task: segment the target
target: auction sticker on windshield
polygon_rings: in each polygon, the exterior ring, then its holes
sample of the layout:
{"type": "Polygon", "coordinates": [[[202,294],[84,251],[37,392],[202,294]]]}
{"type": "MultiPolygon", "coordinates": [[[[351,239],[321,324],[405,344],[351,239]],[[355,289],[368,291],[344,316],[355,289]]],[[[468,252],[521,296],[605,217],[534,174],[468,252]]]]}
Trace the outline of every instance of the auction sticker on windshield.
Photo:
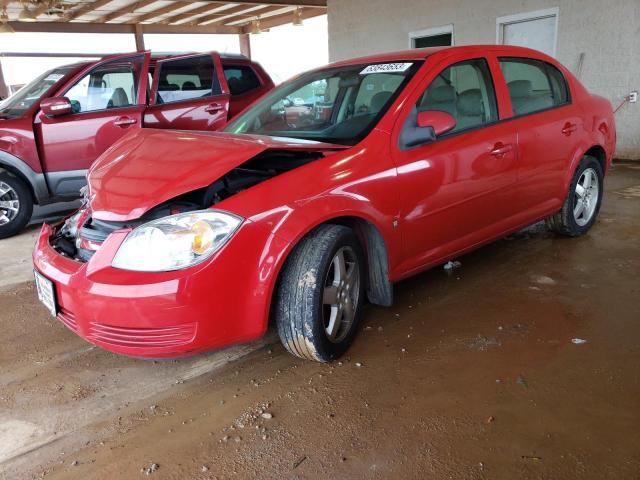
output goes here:
{"type": "Polygon", "coordinates": [[[377,73],[382,73],[405,72],[413,64],[410,62],[404,62],[402,63],[390,63],[382,64],[370,65],[363,69],[360,73],[361,75],[377,73]]]}

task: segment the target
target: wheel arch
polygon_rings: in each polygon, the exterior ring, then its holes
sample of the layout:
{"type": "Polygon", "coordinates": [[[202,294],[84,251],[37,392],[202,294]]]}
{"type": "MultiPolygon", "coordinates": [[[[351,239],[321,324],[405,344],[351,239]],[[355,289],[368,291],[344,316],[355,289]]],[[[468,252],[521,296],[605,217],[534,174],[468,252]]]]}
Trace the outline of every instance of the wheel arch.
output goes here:
{"type": "Polygon", "coordinates": [[[35,172],[24,162],[17,157],[6,152],[0,150],[0,171],[5,171],[21,179],[27,186],[31,193],[33,202],[37,204],[41,203],[46,200],[49,196],[44,174],[35,172]]]}
{"type": "Polygon", "coordinates": [[[596,158],[602,169],[603,174],[605,174],[607,170],[607,156],[606,151],[603,146],[597,143],[587,144],[586,143],[575,150],[575,154],[571,160],[570,166],[565,173],[564,186],[564,191],[566,192],[570,184],[574,174],[579,164],[585,156],[592,156],[596,158]]]}
{"type": "Polygon", "coordinates": [[[320,224],[336,224],[346,226],[354,231],[360,242],[366,257],[365,262],[367,273],[367,279],[366,290],[369,301],[375,305],[386,306],[391,306],[393,302],[393,286],[389,279],[389,263],[388,246],[379,228],[371,222],[361,217],[355,216],[339,216],[325,221],[320,224]]]}
{"type": "Polygon", "coordinates": [[[300,241],[315,229],[322,225],[329,224],[336,224],[346,226],[354,230],[362,246],[366,259],[367,278],[366,291],[369,301],[374,304],[382,306],[391,306],[393,301],[393,285],[389,278],[389,258],[388,243],[385,239],[379,227],[370,220],[363,217],[351,214],[345,214],[323,219],[306,226],[294,240],[289,243],[285,251],[281,252],[273,273],[273,278],[269,292],[266,314],[268,319],[265,323],[265,329],[267,324],[272,318],[272,313],[274,306],[274,296],[282,275],[283,267],[300,241]]]}

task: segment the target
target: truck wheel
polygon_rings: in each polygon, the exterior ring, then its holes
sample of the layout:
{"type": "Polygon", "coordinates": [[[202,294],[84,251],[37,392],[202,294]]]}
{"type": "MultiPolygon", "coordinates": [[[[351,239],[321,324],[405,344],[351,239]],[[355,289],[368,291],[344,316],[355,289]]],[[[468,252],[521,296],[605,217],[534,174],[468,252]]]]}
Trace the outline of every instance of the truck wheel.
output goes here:
{"type": "Polygon", "coordinates": [[[549,229],[559,234],[573,237],[585,234],[595,222],[600,208],[603,192],[603,171],[597,159],[587,155],[580,162],[571,181],[568,193],[562,208],[559,212],[546,219],[546,223],[549,229]]]}
{"type": "Polygon", "coordinates": [[[338,225],[322,225],[307,236],[297,245],[284,265],[276,295],[274,307],[279,336],[286,349],[295,356],[326,363],[341,356],[351,344],[355,335],[364,300],[364,267],[362,250],[355,234],[351,229],[338,225]]]}
{"type": "Polygon", "coordinates": [[[12,236],[20,232],[27,224],[31,218],[33,207],[33,200],[28,186],[19,178],[5,171],[0,172],[0,239],[12,236]]]}

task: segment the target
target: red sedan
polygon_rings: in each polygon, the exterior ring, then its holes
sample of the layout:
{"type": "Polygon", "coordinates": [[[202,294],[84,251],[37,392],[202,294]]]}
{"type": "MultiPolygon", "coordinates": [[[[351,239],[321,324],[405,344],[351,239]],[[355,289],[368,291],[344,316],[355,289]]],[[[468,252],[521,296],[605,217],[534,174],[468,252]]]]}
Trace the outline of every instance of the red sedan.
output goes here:
{"type": "Polygon", "coordinates": [[[296,356],[327,362],[341,355],[354,339],[364,302],[387,306],[392,304],[392,283],[434,266],[545,218],[556,233],[575,237],[586,233],[596,220],[603,193],[603,179],[612,159],[616,137],[611,105],[604,99],[589,93],[569,71],[552,58],[532,50],[503,46],[476,46],[415,50],[344,61],[301,75],[267,94],[218,134],[141,129],[111,147],[91,168],[85,207],[58,226],[44,225],[33,255],[39,295],[50,311],[72,330],[94,344],[121,354],[151,358],[181,356],[259,338],[273,316],[284,346],[296,356]],[[287,121],[286,104],[293,98],[310,99],[311,114],[298,124],[287,121]]]}

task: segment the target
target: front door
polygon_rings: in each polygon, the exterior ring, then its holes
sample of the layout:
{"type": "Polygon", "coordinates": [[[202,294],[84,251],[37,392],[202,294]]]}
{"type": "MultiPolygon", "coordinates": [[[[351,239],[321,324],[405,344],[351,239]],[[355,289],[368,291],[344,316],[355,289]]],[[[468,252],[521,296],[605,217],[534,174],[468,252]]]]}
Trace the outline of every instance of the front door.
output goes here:
{"type": "Polygon", "coordinates": [[[151,106],[147,109],[144,119],[145,127],[192,130],[218,130],[226,124],[229,112],[229,93],[218,54],[201,54],[173,57],[157,62],[154,73],[151,106]]]}
{"type": "Polygon", "coordinates": [[[36,115],[34,129],[38,137],[43,166],[50,190],[53,196],[74,196],[86,182],[85,177],[87,169],[104,151],[126,134],[141,127],[145,105],[148,63],[150,55],[146,53],[113,56],[108,58],[82,73],[58,95],[67,97],[72,103],[73,113],[57,117],[48,117],[41,112],[36,115]]]}
{"type": "MultiPolygon", "coordinates": [[[[516,179],[517,138],[515,132],[508,123],[498,123],[498,107],[491,74],[486,58],[474,58],[451,63],[439,72],[425,90],[418,90],[419,97],[409,103],[415,111],[445,111],[455,118],[457,127],[426,144],[415,147],[394,149],[397,167],[401,207],[399,222],[402,234],[405,260],[401,268],[405,272],[419,269],[444,259],[489,237],[503,219],[509,217],[513,212],[509,196],[516,179]]],[[[407,122],[415,122],[415,114],[411,115],[397,128],[406,128],[407,122]]]]}

